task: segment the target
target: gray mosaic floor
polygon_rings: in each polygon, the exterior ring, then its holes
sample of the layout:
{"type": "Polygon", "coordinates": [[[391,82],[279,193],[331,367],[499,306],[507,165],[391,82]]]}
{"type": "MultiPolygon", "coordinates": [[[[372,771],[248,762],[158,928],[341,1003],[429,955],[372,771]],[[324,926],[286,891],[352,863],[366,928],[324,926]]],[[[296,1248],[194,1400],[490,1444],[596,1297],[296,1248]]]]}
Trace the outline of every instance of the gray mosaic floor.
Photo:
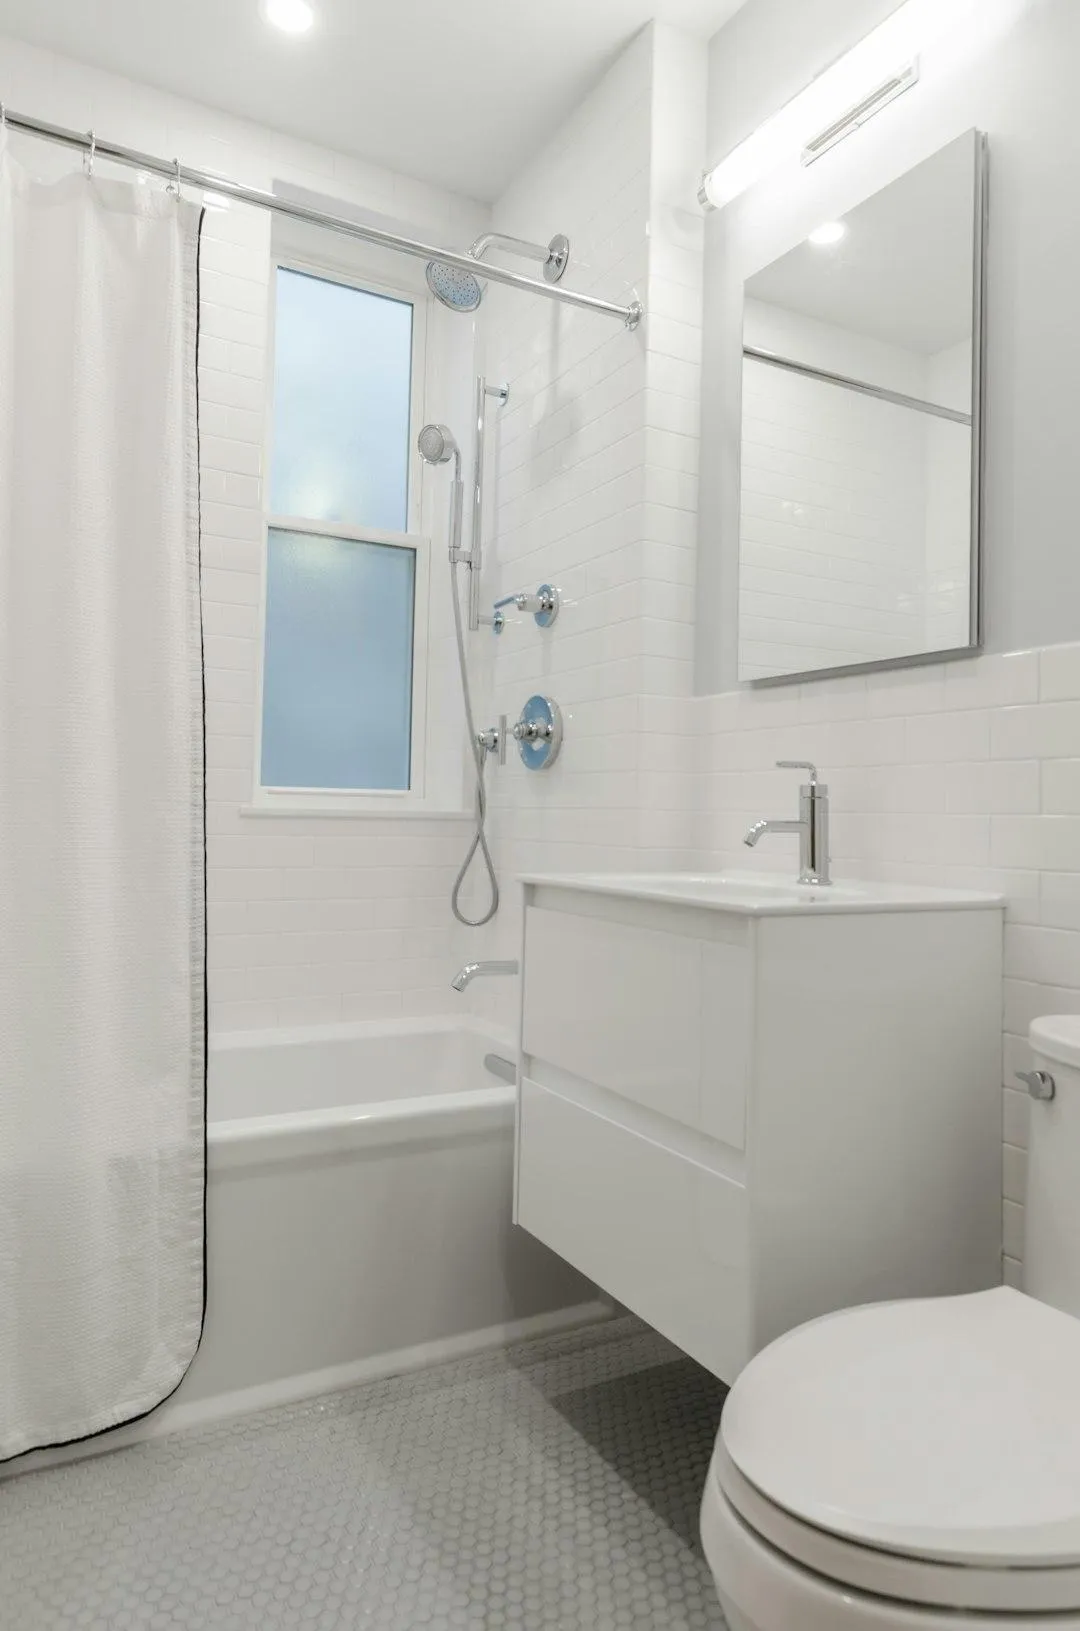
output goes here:
{"type": "Polygon", "coordinates": [[[698,1506],[723,1398],[722,1385],[635,1321],[622,1321],[465,1360],[0,1484],[0,1625],[7,1631],[196,1631],[448,1631],[458,1627],[506,1631],[723,1631],[724,1624],[697,1541],[698,1506]]]}

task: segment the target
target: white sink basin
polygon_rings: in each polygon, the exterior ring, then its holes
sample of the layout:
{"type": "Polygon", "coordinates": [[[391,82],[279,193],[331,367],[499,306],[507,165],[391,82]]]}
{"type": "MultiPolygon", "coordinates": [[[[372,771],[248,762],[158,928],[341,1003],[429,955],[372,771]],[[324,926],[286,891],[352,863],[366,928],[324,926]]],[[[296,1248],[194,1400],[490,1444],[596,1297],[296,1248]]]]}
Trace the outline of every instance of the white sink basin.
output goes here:
{"type": "Polygon", "coordinates": [[[747,915],[790,915],[807,911],[838,913],[981,909],[1003,905],[1003,897],[988,893],[911,885],[842,880],[827,886],[801,885],[787,875],[754,872],[707,874],[670,872],[662,873],[593,874],[524,874],[521,882],[539,887],[559,888],[704,907],[747,915]]]}

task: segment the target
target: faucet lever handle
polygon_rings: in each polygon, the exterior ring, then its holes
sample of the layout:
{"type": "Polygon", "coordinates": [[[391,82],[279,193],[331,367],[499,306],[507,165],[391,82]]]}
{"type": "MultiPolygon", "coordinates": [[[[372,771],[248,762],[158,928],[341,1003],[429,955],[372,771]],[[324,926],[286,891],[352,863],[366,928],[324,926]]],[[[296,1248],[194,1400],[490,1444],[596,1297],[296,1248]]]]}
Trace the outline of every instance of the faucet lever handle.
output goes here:
{"type": "Polygon", "coordinates": [[[811,786],[816,786],[818,781],[818,771],[816,765],[809,761],[800,761],[785,760],[776,762],[776,768],[795,769],[803,769],[809,772],[811,786]]]}

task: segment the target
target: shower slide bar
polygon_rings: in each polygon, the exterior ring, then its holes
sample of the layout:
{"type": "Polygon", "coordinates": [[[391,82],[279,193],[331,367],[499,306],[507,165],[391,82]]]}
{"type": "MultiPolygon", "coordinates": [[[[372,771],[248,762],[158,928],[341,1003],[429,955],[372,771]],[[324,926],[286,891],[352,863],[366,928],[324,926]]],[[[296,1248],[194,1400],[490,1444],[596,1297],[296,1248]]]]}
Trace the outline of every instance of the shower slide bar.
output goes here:
{"type": "MultiPolygon", "coordinates": [[[[107,160],[155,174],[179,186],[185,185],[216,194],[348,237],[428,261],[436,260],[470,274],[477,273],[476,258],[344,218],[334,216],[216,174],[186,166],[107,141],[91,131],[79,132],[26,116],[3,107],[2,120],[10,130],[24,133],[107,160]]],[[[625,306],[486,263],[482,266],[484,279],[581,309],[619,318],[631,331],[637,327],[645,313],[639,300],[625,306]]]]}

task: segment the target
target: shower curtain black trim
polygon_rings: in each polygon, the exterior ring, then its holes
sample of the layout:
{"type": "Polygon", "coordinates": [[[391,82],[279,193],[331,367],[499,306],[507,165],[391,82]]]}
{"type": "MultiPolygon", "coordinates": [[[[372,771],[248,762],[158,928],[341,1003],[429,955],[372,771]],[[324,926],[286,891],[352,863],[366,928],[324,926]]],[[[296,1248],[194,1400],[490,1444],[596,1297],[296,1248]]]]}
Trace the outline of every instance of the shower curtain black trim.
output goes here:
{"type": "Polygon", "coordinates": [[[205,208],[200,211],[196,238],[195,271],[195,368],[196,471],[196,574],[198,595],[203,778],[202,799],[203,903],[203,1176],[202,1307],[198,1336],[190,1358],[176,1384],[153,1405],[133,1416],[90,1433],[34,1446],[0,1461],[0,1467],[6,1467],[29,1457],[92,1442],[148,1419],[177,1392],[188,1374],[201,1346],[205,1330],[207,1303],[208,1238],[207,1231],[209,1011],[207,907],[208,903],[207,863],[207,732],[205,634],[201,589],[202,543],[201,512],[201,404],[198,380],[198,357],[201,338],[201,260],[202,234],[206,213],[205,208]]]}

